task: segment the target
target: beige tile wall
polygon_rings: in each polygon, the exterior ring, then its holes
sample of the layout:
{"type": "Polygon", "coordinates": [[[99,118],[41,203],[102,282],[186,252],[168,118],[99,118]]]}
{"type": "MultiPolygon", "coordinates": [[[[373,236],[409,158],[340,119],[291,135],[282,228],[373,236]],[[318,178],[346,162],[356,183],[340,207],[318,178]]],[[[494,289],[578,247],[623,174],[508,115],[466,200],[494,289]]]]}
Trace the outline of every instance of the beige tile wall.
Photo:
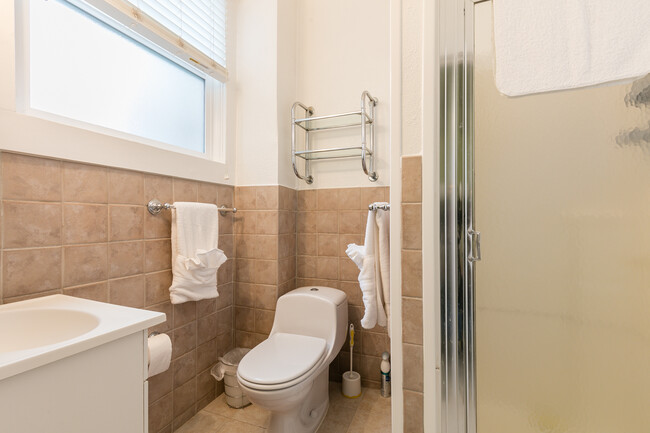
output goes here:
{"type": "MultiPolygon", "coordinates": [[[[381,353],[390,350],[390,342],[385,328],[378,327],[368,330],[361,328],[360,322],[364,312],[360,288],[357,280],[359,271],[355,264],[344,254],[349,243],[363,244],[369,204],[378,201],[389,201],[389,187],[357,188],[308,190],[298,191],[297,210],[297,286],[322,285],[340,289],[347,293],[349,306],[349,321],[355,325],[356,334],[355,343],[354,369],[361,374],[364,386],[379,387],[381,379],[380,367],[381,353]]],[[[330,380],[340,380],[343,372],[349,370],[349,342],[346,342],[340,354],[330,366],[330,380]]]]}
{"type": "Polygon", "coordinates": [[[415,433],[423,431],[423,352],[422,327],[422,220],[421,216],[422,186],[421,156],[402,157],[402,298],[403,354],[404,428],[404,432],[415,433]]]}
{"type": "MultiPolygon", "coordinates": [[[[193,201],[233,205],[233,187],[90,165],[1,152],[2,220],[0,302],[6,303],[49,294],[60,293],[128,306],[161,311],[167,314],[167,321],[155,329],[169,334],[173,341],[173,360],[169,371],[150,378],[149,389],[150,413],[150,433],[171,432],[212,400],[218,391],[208,371],[219,355],[233,346],[232,314],[234,259],[230,259],[219,269],[218,278],[220,298],[171,306],[168,290],[171,280],[170,211],[152,217],[143,206],[154,197],[164,202],[193,201]]],[[[235,256],[232,216],[220,218],[220,246],[229,258],[235,256]]]]}
{"type": "Polygon", "coordinates": [[[235,282],[235,320],[234,324],[236,346],[252,348],[268,337],[273,323],[277,298],[296,287],[296,238],[295,227],[296,191],[282,186],[249,186],[235,188],[235,202],[238,212],[235,217],[235,247],[236,251],[235,282]]]}

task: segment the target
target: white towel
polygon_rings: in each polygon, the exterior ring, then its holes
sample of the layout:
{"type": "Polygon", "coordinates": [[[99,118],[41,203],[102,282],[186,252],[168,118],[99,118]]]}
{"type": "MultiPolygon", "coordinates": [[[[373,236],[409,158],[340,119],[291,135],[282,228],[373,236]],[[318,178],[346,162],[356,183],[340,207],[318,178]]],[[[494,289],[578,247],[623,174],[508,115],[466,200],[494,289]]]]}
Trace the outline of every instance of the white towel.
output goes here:
{"type": "MultiPolygon", "coordinates": [[[[376,247],[376,254],[379,271],[381,278],[381,298],[378,296],[381,301],[381,305],[384,310],[387,321],[387,329],[389,338],[391,334],[390,325],[390,239],[389,235],[390,221],[390,212],[385,210],[378,209],[374,212],[377,226],[378,240],[376,247]]],[[[381,202],[377,205],[390,205],[387,203],[381,202]]]]}
{"type": "MultiPolygon", "coordinates": [[[[364,316],[361,320],[362,328],[371,329],[377,325],[387,327],[387,317],[384,305],[384,293],[382,281],[389,281],[389,275],[382,275],[380,261],[382,257],[389,257],[387,240],[388,234],[380,235],[375,212],[370,211],[368,215],[364,245],[349,244],[345,253],[350,257],[360,270],[358,279],[362,293],[362,297],[365,308],[364,316]],[[380,242],[387,242],[381,246],[380,242]]],[[[390,263],[388,258],[384,265],[386,266],[390,263]]],[[[384,230],[388,229],[387,225],[383,225],[384,230]]]]}
{"type": "Polygon", "coordinates": [[[170,289],[171,304],[175,304],[217,297],[217,270],[227,259],[223,251],[218,248],[218,208],[212,204],[177,202],[172,210],[172,266],[173,280],[170,289]]]}
{"type": "Polygon", "coordinates": [[[640,77],[650,72],[650,0],[494,0],[494,32],[496,63],[496,84],[499,91],[509,96],[513,96],[595,85],[603,83],[640,77]]]}

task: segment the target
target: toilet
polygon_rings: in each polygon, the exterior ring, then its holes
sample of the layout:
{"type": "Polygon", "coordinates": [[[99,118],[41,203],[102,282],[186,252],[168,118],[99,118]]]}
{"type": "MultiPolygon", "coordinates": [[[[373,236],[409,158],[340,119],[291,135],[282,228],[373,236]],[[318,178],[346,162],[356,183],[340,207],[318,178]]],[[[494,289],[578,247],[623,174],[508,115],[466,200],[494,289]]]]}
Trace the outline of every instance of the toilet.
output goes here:
{"type": "Polygon", "coordinates": [[[348,317],[347,298],[345,293],[332,287],[310,286],[296,289],[280,297],[277,302],[274,323],[268,338],[250,351],[240,362],[237,372],[238,381],[244,392],[252,403],[271,412],[269,433],[313,433],[318,429],[327,412],[329,404],[328,387],[329,364],[336,357],[345,341],[348,317]]]}

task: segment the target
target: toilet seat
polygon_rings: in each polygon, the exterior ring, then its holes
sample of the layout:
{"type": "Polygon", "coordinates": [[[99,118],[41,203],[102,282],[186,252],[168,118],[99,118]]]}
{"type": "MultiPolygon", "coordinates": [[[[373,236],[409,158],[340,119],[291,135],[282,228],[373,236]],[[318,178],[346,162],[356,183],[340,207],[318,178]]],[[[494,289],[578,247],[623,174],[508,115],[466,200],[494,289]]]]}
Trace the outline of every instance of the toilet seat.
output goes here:
{"type": "Polygon", "coordinates": [[[237,374],[240,380],[252,388],[267,390],[281,389],[292,386],[319,366],[326,354],[327,344],[325,340],[320,338],[295,334],[275,333],[251,350],[242,360],[239,364],[237,374]]]}

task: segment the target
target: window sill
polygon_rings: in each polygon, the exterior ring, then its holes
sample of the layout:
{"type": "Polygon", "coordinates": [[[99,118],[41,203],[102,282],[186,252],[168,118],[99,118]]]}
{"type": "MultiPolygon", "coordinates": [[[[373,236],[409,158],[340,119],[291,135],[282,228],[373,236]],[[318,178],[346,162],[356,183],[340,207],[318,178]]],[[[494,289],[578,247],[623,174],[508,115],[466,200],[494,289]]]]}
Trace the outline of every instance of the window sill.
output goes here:
{"type": "Polygon", "coordinates": [[[0,148],[3,150],[120,168],[202,181],[233,185],[233,180],[231,174],[230,165],[210,160],[204,157],[194,156],[159,148],[145,144],[46,120],[41,118],[18,113],[7,110],[0,110],[0,148]]]}

